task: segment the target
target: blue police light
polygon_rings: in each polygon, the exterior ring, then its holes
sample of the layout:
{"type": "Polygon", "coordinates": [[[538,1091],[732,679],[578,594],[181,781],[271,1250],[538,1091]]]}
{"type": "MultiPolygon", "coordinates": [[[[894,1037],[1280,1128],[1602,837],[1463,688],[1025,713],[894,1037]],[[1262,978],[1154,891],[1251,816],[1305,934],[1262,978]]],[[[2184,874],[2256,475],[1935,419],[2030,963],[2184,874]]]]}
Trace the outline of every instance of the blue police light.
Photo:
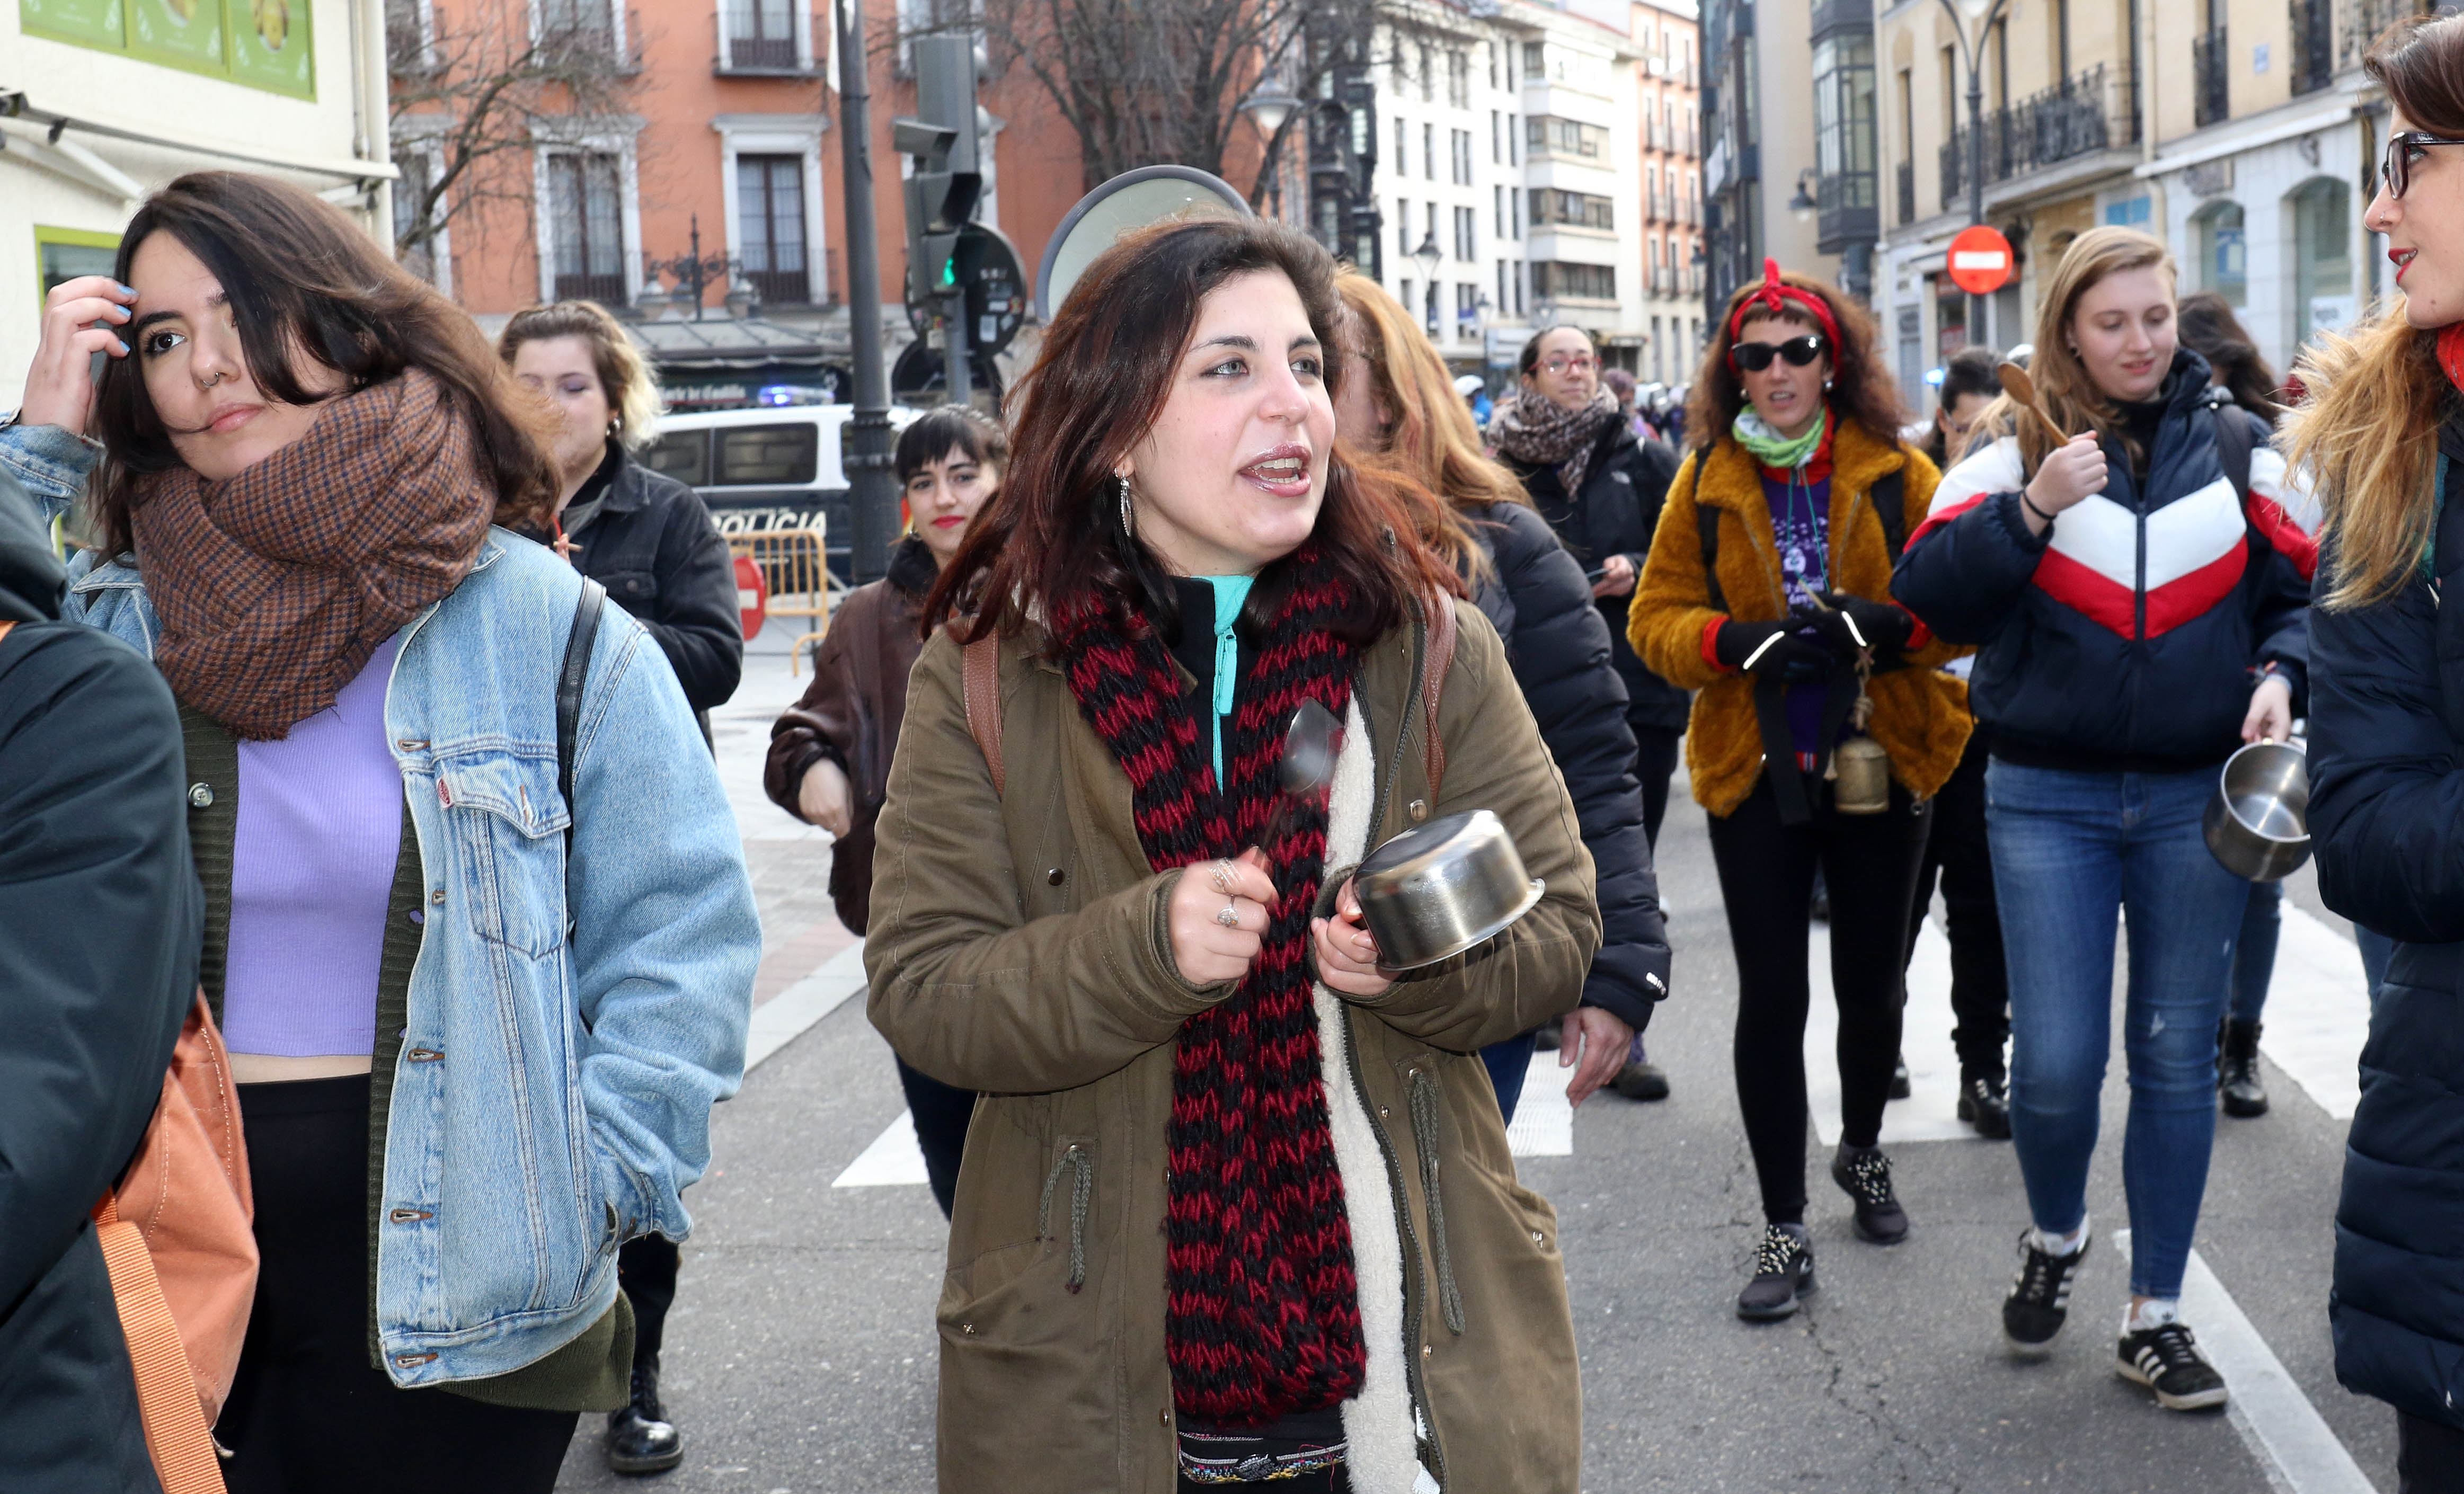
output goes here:
{"type": "Polygon", "coordinates": [[[1924,376],[1924,382],[1929,386],[1938,387],[1943,384],[1946,374],[1946,368],[1942,366],[1937,366],[1927,371],[1924,376]]]}
{"type": "MultiPolygon", "coordinates": [[[[760,388],[756,395],[756,404],[765,406],[781,406],[797,404],[800,391],[789,385],[773,385],[760,388]]],[[[1935,382],[1939,382],[1938,369],[1935,382]]]]}

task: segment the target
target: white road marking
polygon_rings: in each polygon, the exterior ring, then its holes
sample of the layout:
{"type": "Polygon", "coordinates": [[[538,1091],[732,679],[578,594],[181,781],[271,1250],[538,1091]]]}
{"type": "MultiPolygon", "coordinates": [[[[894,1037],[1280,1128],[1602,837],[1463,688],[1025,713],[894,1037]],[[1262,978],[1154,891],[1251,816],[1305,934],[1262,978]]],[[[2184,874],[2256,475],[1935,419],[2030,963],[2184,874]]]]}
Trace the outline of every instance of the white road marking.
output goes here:
{"type": "MultiPolygon", "coordinates": [[[[2296,1494],[2376,1494],[2370,1482],[2196,1250],[2191,1251],[2183,1285],[2182,1313],[2206,1355],[2226,1380],[2231,1394],[2227,1415],[2236,1432],[2277,1486],[2296,1494]]],[[[2115,1233],[2116,1247],[2126,1255],[2130,1247],[2130,1230],[2115,1233]]],[[[2331,939],[2334,933],[2309,920],[2331,939]]],[[[2287,924],[2296,910],[2286,907],[2287,924]]]]}
{"type": "Polygon", "coordinates": [[[1567,1101],[1567,1088],[1575,1069],[1559,1066],[1558,1053],[1535,1051],[1530,1058],[1524,1088],[1518,1102],[1516,1113],[1507,1132],[1511,1154],[1518,1156],[1568,1156],[1573,1154],[1573,1108],[1567,1101]]]}
{"type": "Polygon", "coordinates": [[[908,1185],[925,1185],[930,1181],[913,1123],[912,1111],[904,1110],[832,1183],[833,1188],[908,1185]]]}
{"type": "Polygon", "coordinates": [[[748,1034],[745,1068],[747,1073],[835,1009],[849,997],[868,988],[861,940],[837,954],[812,973],[754,1010],[748,1034]]]}
{"type": "Polygon", "coordinates": [[[2279,943],[2262,1022],[2261,1051],[2332,1118],[2349,1121],[2359,1101],[2359,1058],[2367,1035],[2370,1006],[2357,946],[2326,924],[2288,900],[2282,906],[2279,943]]]}

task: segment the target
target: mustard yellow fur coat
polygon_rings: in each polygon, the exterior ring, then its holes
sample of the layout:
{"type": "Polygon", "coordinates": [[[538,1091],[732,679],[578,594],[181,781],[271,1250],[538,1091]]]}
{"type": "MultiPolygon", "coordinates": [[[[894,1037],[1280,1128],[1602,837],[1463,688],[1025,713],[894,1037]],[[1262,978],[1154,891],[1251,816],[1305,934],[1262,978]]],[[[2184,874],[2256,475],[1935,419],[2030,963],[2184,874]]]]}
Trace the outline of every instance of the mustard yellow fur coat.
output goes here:
{"type": "MultiPolygon", "coordinates": [[[[1710,814],[1726,816],[1750,794],[1763,769],[1763,751],[1749,676],[1717,667],[1705,648],[1706,629],[1723,615],[1712,608],[1705,579],[1699,523],[1718,523],[1717,566],[1722,590],[1735,621],[1771,621],[1786,617],[1774,528],[1754,461],[1731,437],[1724,433],[1710,450],[1690,452],[1673,480],[1629,614],[1628,638],[1648,668],[1677,686],[1696,690],[1685,746],[1693,796],[1710,814]]],[[[1902,443],[1886,443],[1844,421],[1833,435],[1828,527],[1833,590],[1871,600],[1889,600],[1892,563],[1882,527],[1868,496],[1876,481],[1892,471],[1903,471],[1903,534],[1913,534],[1925,517],[1940,474],[1925,456],[1902,443]]],[[[1936,667],[1969,650],[1922,634],[1906,668],[1874,675],[1867,688],[1876,707],[1867,732],[1888,753],[1893,778],[1919,799],[1931,798],[1955,769],[1971,728],[1964,686],[1936,667]]]]}

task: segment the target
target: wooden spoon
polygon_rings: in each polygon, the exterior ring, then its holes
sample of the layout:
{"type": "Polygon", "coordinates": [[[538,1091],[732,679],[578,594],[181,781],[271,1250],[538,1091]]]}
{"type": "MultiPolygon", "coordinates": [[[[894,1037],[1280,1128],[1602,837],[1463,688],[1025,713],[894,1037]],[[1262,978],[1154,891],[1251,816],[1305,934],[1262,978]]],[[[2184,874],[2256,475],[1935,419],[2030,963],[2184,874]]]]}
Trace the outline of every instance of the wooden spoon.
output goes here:
{"type": "Polygon", "coordinates": [[[2033,413],[2056,447],[2065,445],[2069,439],[2052,418],[2039,397],[2029,371],[2017,362],[2004,362],[1997,366],[1997,375],[2001,385],[2008,396],[2033,413]]]}

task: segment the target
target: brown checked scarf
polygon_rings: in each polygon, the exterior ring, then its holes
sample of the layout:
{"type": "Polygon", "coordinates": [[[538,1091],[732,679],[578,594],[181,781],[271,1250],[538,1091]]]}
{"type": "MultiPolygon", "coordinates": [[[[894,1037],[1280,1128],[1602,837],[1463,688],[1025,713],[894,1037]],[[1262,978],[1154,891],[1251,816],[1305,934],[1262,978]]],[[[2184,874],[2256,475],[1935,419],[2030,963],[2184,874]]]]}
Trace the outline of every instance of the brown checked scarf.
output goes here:
{"type": "Polygon", "coordinates": [[[163,626],[154,659],[176,695],[245,739],[279,739],[298,722],[329,706],[383,642],[425,607],[453,591],[474,561],[496,505],[494,488],[480,471],[471,425],[434,377],[416,367],[388,382],[328,402],[306,436],[230,479],[210,483],[185,467],[142,476],[131,517],[141,569],[163,626]]]}
{"type": "Polygon", "coordinates": [[[1489,437],[1502,453],[1520,462],[1555,468],[1569,502],[1578,499],[1591,457],[1606,426],[1619,418],[1617,398],[1603,385],[1587,406],[1571,410],[1534,390],[1525,389],[1514,403],[1498,409],[1489,426],[1489,437]]]}

